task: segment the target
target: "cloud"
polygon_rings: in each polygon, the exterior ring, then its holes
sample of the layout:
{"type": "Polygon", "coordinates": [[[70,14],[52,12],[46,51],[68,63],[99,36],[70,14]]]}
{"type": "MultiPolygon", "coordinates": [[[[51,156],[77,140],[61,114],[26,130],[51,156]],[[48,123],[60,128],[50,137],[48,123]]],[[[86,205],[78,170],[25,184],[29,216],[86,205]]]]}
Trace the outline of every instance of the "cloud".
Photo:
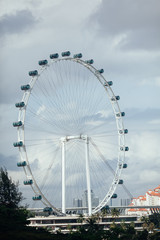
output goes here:
{"type": "Polygon", "coordinates": [[[134,134],[131,134],[130,139],[128,135],[128,138],[127,143],[128,143],[130,150],[127,154],[128,160],[128,167],[124,174],[124,178],[131,191],[131,192],[136,190],[135,189],[136,185],[140,192],[140,189],[150,183],[154,188],[156,183],[159,184],[159,163],[160,155],[159,142],[160,138],[158,133],[156,132],[148,131],[144,132],[145,131],[134,134]]]}
{"type": "Polygon", "coordinates": [[[34,171],[39,170],[39,160],[38,159],[34,159],[34,160],[30,165],[30,166],[33,171],[36,170],[34,171]]]}
{"type": "Polygon", "coordinates": [[[156,170],[146,169],[148,170],[144,169],[146,170],[142,170],[142,172],[140,174],[139,180],[144,183],[150,183],[154,182],[152,183],[157,182],[158,184],[159,180],[159,172],[156,170]]]}
{"type": "Polygon", "coordinates": [[[153,50],[160,49],[160,35],[159,28],[160,16],[159,14],[160,2],[157,0],[152,1],[148,0],[137,0],[133,1],[123,0],[119,1],[113,0],[114,1],[106,0],[102,0],[102,1],[97,10],[90,18],[90,22],[97,33],[105,38],[109,38],[118,39],[118,44],[121,48],[126,49],[149,49],[153,50]]]}
{"type": "Polygon", "coordinates": [[[155,78],[151,80],[152,79],[145,79],[141,80],[139,84],[144,86],[148,85],[149,86],[153,86],[160,87],[160,76],[156,77],[155,78]]]}
{"type": "Polygon", "coordinates": [[[45,111],[46,107],[43,105],[41,105],[37,111],[37,113],[35,114],[39,115],[45,111]]]}
{"type": "Polygon", "coordinates": [[[23,32],[27,30],[31,30],[33,25],[37,22],[37,21],[29,10],[20,10],[13,14],[6,14],[1,17],[0,22],[0,29],[1,29],[0,33],[0,37],[2,37],[9,34],[18,34],[23,32]]]}
{"type": "Polygon", "coordinates": [[[133,135],[132,136],[130,140],[130,145],[132,146],[130,152],[130,157],[134,158],[135,159],[139,159],[147,161],[149,163],[150,163],[150,159],[157,159],[158,155],[160,158],[160,152],[159,143],[160,137],[158,133],[154,132],[149,132],[145,131],[147,132],[138,133],[133,135]]]}
{"type": "Polygon", "coordinates": [[[149,124],[156,125],[160,125],[160,119],[153,119],[155,120],[151,120],[149,123],[149,124]]]}
{"type": "Polygon", "coordinates": [[[18,171],[17,164],[17,157],[14,155],[6,156],[0,153],[0,166],[4,168],[7,168],[7,170],[18,171]]]}
{"type": "MultiPolygon", "coordinates": [[[[141,128],[141,132],[145,130],[146,131],[148,130],[151,131],[154,129],[151,129],[151,123],[153,128],[155,124],[156,125],[159,123],[160,115],[160,109],[158,108],[146,108],[140,109],[136,108],[132,108],[128,109],[128,108],[124,111],[126,112],[126,116],[125,121],[130,129],[131,130],[135,129],[135,125],[138,132],[141,128]]],[[[160,129],[156,127],[157,132],[160,129]]]]}

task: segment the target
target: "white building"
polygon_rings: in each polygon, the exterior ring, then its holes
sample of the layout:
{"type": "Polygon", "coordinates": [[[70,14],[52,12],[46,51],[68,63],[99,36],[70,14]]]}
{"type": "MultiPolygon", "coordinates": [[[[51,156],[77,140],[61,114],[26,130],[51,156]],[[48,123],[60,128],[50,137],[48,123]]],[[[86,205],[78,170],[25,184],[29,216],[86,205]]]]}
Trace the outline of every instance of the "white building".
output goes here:
{"type": "MultiPolygon", "coordinates": [[[[144,196],[142,195],[136,198],[133,198],[131,204],[128,206],[160,206],[160,185],[153,190],[149,189],[144,196]]],[[[157,209],[155,208],[151,209],[147,208],[136,208],[132,209],[133,208],[126,210],[126,214],[130,215],[134,215],[143,216],[151,214],[152,211],[157,211],[157,209]]]]}

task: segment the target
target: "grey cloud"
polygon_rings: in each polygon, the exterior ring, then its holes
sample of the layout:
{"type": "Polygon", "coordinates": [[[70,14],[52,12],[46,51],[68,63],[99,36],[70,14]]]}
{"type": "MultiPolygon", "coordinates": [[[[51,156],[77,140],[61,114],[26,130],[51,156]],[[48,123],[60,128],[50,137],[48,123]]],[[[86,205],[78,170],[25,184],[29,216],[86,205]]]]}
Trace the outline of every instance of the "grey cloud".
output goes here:
{"type": "MultiPolygon", "coordinates": [[[[20,169],[17,166],[17,162],[21,161],[20,159],[16,159],[18,158],[14,155],[6,156],[0,153],[0,167],[6,168],[8,170],[13,171],[17,171],[20,169]]],[[[39,161],[40,160],[36,159],[33,161],[34,162],[30,164],[32,170],[37,170],[39,167],[39,161]]]]}
{"type": "Polygon", "coordinates": [[[10,15],[7,14],[2,16],[0,20],[0,36],[2,37],[7,34],[14,34],[22,32],[26,30],[27,29],[32,28],[32,27],[37,21],[29,10],[20,10],[22,11],[18,11],[14,14],[10,15]]]}
{"type": "Polygon", "coordinates": [[[148,121],[154,120],[156,119],[160,119],[160,109],[158,108],[154,108],[140,109],[133,108],[129,109],[126,109],[126,113],[127,119],[131,119],[135,121],[137,120],[138,121],[146,119],[144,120],[148,121]]]}
{"type": "Polygon", "coordinates": [[[0,153],[0,166],[7,169],[8,170],[14,171],[18,171],[17,164],[17,157],[14,155],[8,156],[4,156],[4,155],[0,153]]]}
{"type": "Polygon", "coordinates": [[[32,170],[37,170],[39,167],[39,160],[38,159],[34,159],[34,160],[30,165],[32,170]]]}
{"type": "Polygon", "coordinates": [[[120,41],[120,47],[125,48],[130,48],[134,49],[137,48],[146,49],[150,48],[155,49],[160,48],[160,33],[159,29],[160,17],[159,11],[160,7],[160,0],[154,0],[153,1],[147,0],[134,0],[136,1],[128,0],[121,0],[119,1],[115,0],[109,1],[111,0],[102,0],[101,4],[95,13],[91,17],[89,22],[97,27],[95,28],[100,35],[104,37],[112,37],[119,36],[123,33],[126,37],[120,41]]]}
{"type": "Polygon", "coordinates": [[[136,132],[149,131],[153,133],[154,132],[159,132],[160,130],[159,126],[158,124],[154,124],[154,121],[159,121],[160,117],[160,109],[152,108],[154,109],[149,108],[145,109],[141,109],[131,108],[132,109],[127,109],[125,110],[126,116],[124,120],[125,126],[129,131],[129,136],[132,136],[133,132],[136,132]]]}

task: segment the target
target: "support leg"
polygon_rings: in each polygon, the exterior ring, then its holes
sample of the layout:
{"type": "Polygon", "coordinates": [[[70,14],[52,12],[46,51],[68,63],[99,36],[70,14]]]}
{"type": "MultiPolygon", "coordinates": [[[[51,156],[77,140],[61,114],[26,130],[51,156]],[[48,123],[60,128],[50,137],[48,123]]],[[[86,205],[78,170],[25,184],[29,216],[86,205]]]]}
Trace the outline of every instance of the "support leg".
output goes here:
{"type": "Polygon", "coordinates": [[[87,186],[88,202],[88,213],[90,217],[91,215],[92,210],[91,195],[91,190],[90,181],[90,177],[89,162],[89,140],[87,136],[85,143],[86,147],[86,172],[87,186]]]}
{"type": "Polygon", "coordinates": [[[65,141],[62,141],[62,213],[66,214],[64,213],[66,213],[65,198],[65,141]]]}

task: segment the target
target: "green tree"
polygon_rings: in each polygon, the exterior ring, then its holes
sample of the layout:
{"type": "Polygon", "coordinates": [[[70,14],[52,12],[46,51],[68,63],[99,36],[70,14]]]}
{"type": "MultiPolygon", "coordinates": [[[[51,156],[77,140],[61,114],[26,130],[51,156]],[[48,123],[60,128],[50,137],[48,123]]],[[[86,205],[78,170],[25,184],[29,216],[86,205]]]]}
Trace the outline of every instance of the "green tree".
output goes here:
{"type": "Polygon", "coordinates": [[[24,208],[18,208],[18,207],[20,203],[23,198],[21,193],[18,188],[18,183],[14,183],[10,177],[9,179],[8,173],[6,169],[1,168],[0,171],[0,231],[7,231],[13,229],[20,229],[24,227],[25,227],[28,222],[26,219],[27,219],[28,211],[24,208]]]}
{"type": "Polygon", "coordinates": [[[156,228],[160,228],[160,213],[153,213],[153,214],[149,216],[149,218],[150,222],[154,223],[155,227],[156,228]]]}
{"type": "Polygon", "coordinates": [[[109,214],[109,208],[110,207],[106,206],[102,208],[101,213],[102,218],[103,218],[109,214]]]}
{"type": "Polygon", "coordinates": [[[148,226],[148,231],[152,233],[154,232],[155,226],[153,222],[151,222],[148,226]]]}
{"type": "Polygon", "coordinates": [[[8,177],[8,171],[7,173],[6,169],[1,168],[0,171],[0,204],[1,206],[5,206],[9,208],[17,208],[22,199],[23,199],[22,194],[23,193],[19,192],[18,185],[18,183],[14,183],[11,178],[8,177]]]}
{"type": "Polygon", "coordinates": [[[72,233],[72,227],[69,223],[67,226],[67,230],[71,233],[72,233]]]}
{"type": "Polygon", "coordinates": [[[99,220],[97,216],[95,215],[93,215],[88,218],[86,220],[88,226],[87,230],[88,228],[88,232],[95,233],[93,232],[97,232],[97,231],[102,229],[100,225],[98,223],[99,220]]]}
{"type": "Polygon", "coordinates": [[[80,214],[77,220],[77,223],[81,223],[81,226],[84,221],[84,217],[83,214],[80,214]]]}
{"type": "Polygon", "coordinates": [[[114,221],[110,226],[110,231],[111,235],[109,239],[109,240],[112,239],[110,240],[115,240],[119,239],[120,234],[122,233],[122,229],[120,225],[119,227],[114,221]]]}
{"type": "Polygon", "coordinates": [[[111,214],[114,219],[116,219],[120,214],[119,210],[115,208],[111,209],[111,214]]]}

